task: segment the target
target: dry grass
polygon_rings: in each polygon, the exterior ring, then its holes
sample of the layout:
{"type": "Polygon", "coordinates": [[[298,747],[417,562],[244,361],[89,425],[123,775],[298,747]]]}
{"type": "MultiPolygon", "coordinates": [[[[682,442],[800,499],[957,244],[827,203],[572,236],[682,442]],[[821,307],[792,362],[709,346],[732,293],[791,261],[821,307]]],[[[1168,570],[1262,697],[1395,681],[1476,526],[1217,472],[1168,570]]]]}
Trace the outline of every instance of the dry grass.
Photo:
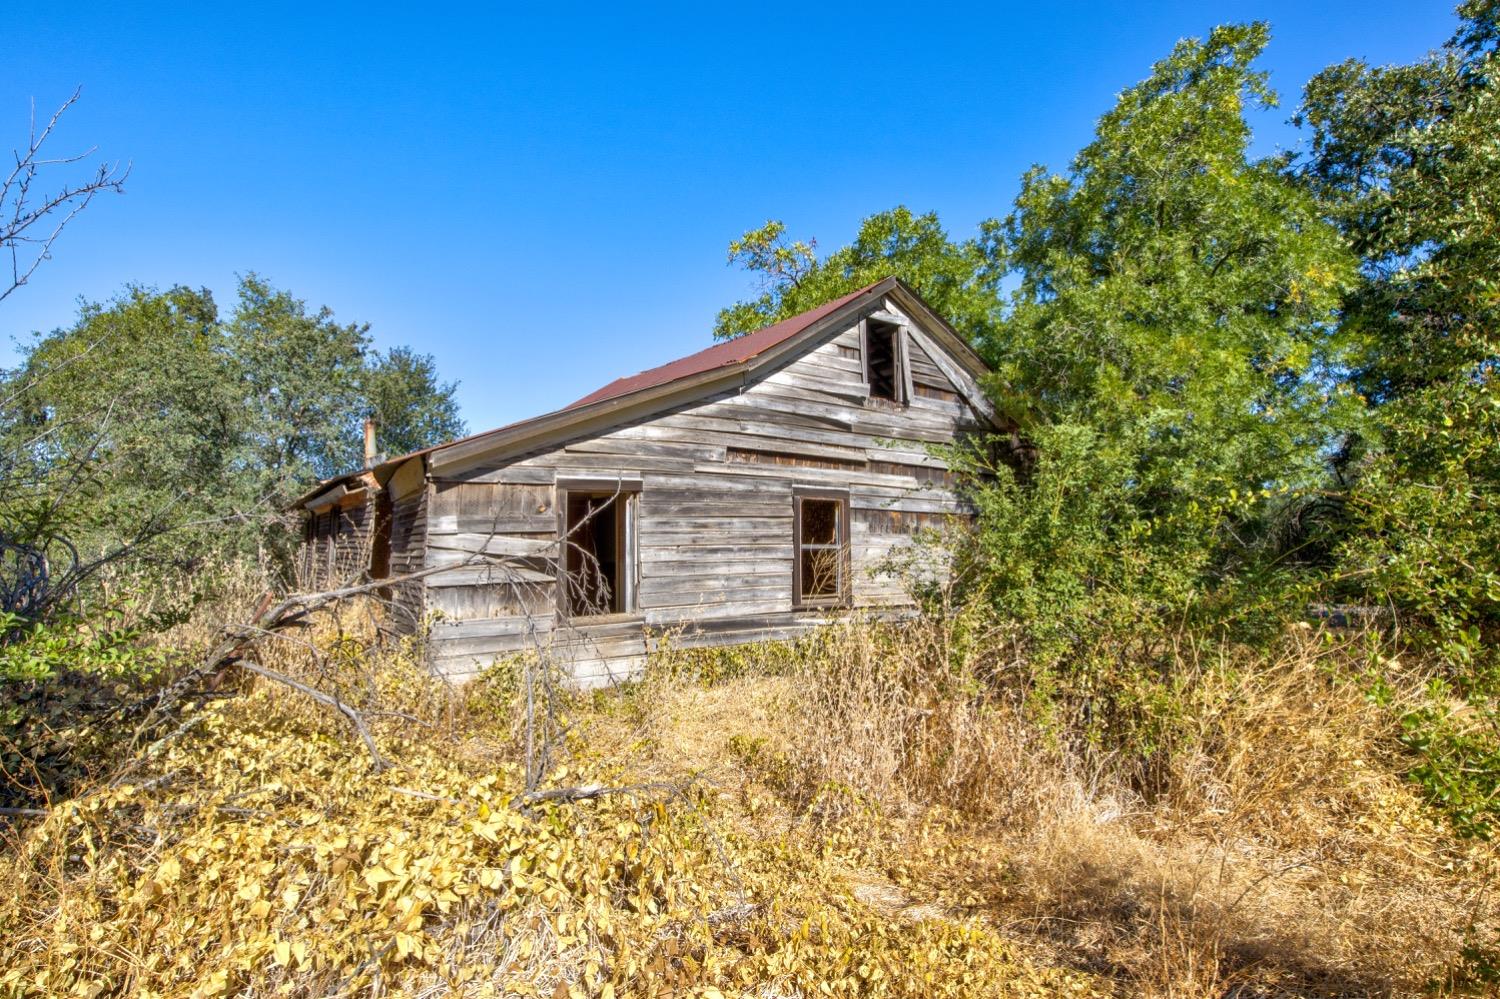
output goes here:
{"type": "MultiPolygon", "coordinates": [[[[1101,974],[1137,996],[1415,995],[1433,988],[1459,993],[1460,951],[1494,931],[1496,851],[1483,844],[1455,839],[1402,778],[1392,712],[1372,706],[1365,693],[1380,652],[1363,635],[1339,640],[1295,629],[1270,658],[1224,647],[1178,654],[1174,703],[1156,705],[1175,719],[1153,753],[1133,754],[1077,739],[1058,715],[1039,712],[1021,664],[1002,657],[1008,643],[968,621],[950,618],[887,629],[857,625],[827,632],[774,681],[736,678],[719,691],[716,712],[722,717],[776,717],[769,735],[745,728],[725,735],[741,760],[805,821],[824,828],[861,824],[872,842],[866,860],[903,884],[904,908],[923,897],[949,902],[950,911],[982,912],[989,925],[1041,947],[1057,962],[1101,974]],[[977,864],[941,858],[954,853],[988,858],[977,864]]],[[[652,699],[670,710],[669,730],[683,724],[684,699],[655,692],[652,699]]],[[[1390,677],[1399,689],[1416,690],[1416,677],[1390,677]]]]}
{"type": "Polygon", "coordinates": [[[768,798],[739,799],[683,765],[715,744],[708,732],[656,760],[615,697],[586,698],[565,705],[577,728],[550,782],[632,785],[669,775],[681,789],[648,789],[583,803],[515,807],[521,768],[507,751],[516,718],[503,673],[462,691],[447,691],[420,670],[410,648],[379,645],[359,607],[345,616],[256,653],[267,665],[341,695],[367,712],[391,769],[381,773],[336,717],[285,687],[251,679],[183,711],[171,738],[124,750],[102,778],[52,802],[46,817],[10,829],[0,867],[0,995],[379,995],[714,996],[927,996],[1087,994],[1085,975],[1030,965],[1001,936],[961,920],[891,920],[852,894],[841,873],[854,842],[838,834],[811,839],[753,827],[755,812],[772,810],[768,798]]]}
{"type": "MultiPolygon", "coordinates": [[[[338,720],[290,691],[257,682],[223,692],[175,742],[131,749],[129,780],[81,789],[46,819],[12,831],[0,867],[0,994],[45,995],[102,988],[111,994],[476,995],[480,994],[849,996],[1084,995],[1211,997],[1457,994],[1461,949],[1494,940],[1496,850],[1452,837],[1403,779],[1391,713],[1365,698],[1374,669],[1394,672],[1374,643],[1292,631],[1271,657],[1223,647],[1179,650],[1171,659],[1171,686],[1115,707],[1156,724],[1149,753],[1106,731],[1084,739],[1079,704],[1045,695],[1004,631],[969,613],[881,626],[854,620],[795,645],[661,654],[639,685],[574,699],[564,707],[572,733],[553,782],[679,783],[686,794],[553,806],[528,819],[508,807],[518,788],[515,699],[503,671],[457,692],[423,674],[415,649],[379,638],[367,608],[351,607],[316,631],[266,645],[263,661],[377,711],[377,738],[397,768],[379,775],[338,720]]],[[[179,649],[201,646],[259,594],[250,580],[170,636],[179,649]]],[[[1420,676],[1387,675],[1392,689],[1416,691],[1420,676]]]]}

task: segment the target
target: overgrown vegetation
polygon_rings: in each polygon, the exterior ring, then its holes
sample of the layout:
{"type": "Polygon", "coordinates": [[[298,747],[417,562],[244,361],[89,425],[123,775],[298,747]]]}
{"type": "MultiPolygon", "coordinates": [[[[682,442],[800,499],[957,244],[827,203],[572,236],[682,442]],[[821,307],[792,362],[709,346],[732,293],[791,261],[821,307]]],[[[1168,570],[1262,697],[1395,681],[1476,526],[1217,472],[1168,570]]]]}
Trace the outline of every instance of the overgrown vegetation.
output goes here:
{"type": "Polygon", "coordinates": [[[242,558],[282,573],[297,531],[284,514],[287,503],[316,480],[362,467],[362,420],[376,418],[379,447],[395,455],[463,433],[451,385],[438,382],[432,359],[398,347],[383,353],[372,349],[365,325],[336,323],[329,309],[309,310],[303,302],[251,274],[240,281],[238,302],[226,317],[205,290],[131,288],[111,304],[84,304],[75,326],[35,338],[17,369],[0,376],[0,609],[34,620],[64,609],[82,587],[98,594],[106,577],[134,576],[137,589],[191,590],[226,559],[242,558]]]}
{"type": "Polygon", "coordinates": [[[1225,643],[1177,650],[1171,679],[1113,678],[1107,724],[1084,721],[1105,699],[1053,693],[987,609],[893,624],[853,621],[790,645],[710,651],[666,648],[635,686],[569,697],[562,707],[572,732],[535,804],[527,805],[519,750],[525,700],[506,663],[457,693],[426,677],[408,645],[383,645],[353,607],[314,637],[323,658],[290,643],[262,655],[276,670],[330,687],[371,712],[388,770],[379,773],[333,715],[278,683],[192,699],[131,750],[95,756],[116,761],[17,829],[0,872],[5,992],[16,995],[62,994],[83,987],[130,993],[675,995],[1029,995],[1444,994],[1481,990],[1495,950],[1494,847],[1450,828],[1406,777],[1400,715],[1431,703],[1420,676],[1389,658],[1389,639],[1293,628],[1263,652],[1225,643]],[[549,787],[610,789],[598,799],[544,799],[549,787]]]}
{"type": "Polygon", "coordinates": [[[132,290],[36,343],[0,387],[0,802],[7,837],[0,872],[0,994],[910,995],[1472,995],[1500,988],[1495,829],[1500,819],[1500,510],[1500,399],[1495,393],[1500,297],[1500,5],[1471,0],[1449,44],[1409,67],[1341,63],[1312,80],[1295,115],[1309,139],[1304,153],[1254,159],[1247,109],[1276,103],[1255,62],[1270,38],[1264,24],[1232,25],[1180,44],[1110,110],[1066,172],[1030,171],[1012,210],[955,242],[936,217],[899,208],[867,219],[854,242],[823,257],[774,221],[733,243],[730,256],[764,279],[759,297],[721,312],[716,333],[731,337],[896,272],[981,350],[996,373],[987,388],[1018,434],[952,450],[976,516],[933,538],[954,570],[944,585],[914,584],[922,613],[901,623],[854,619],[796,643],[705,652],[665,642],[640,683],[590,696],[557,689],[544,649],[455,692],[422,671],[419,639],[393,640],[366,599],[319,598],[320,618],[261,594],[283,588],[267,516],[309,479],[354,466],[358,423],[373,405],[389,451],[421,446],[459,431],[452,398],[423,356],[371,351],[366,334],[248,276],[228,317],[203,292],[132,290]]]}
{"type": "Polygon", "coordinates": [[[983,222],[973,240],[951,241],[936,218],[899,209],[867,218],[854,244],[819,259],[811,242],[788,242],[780,222],[749,233],[731,246],[731,258],[762,277],[764,293],[721,314],[720,332],[732,335],[893,271],[932,298],[996,369],[989,390],[1030,447],[960,452],[979,514],[977,531],[961,551],[970,594],[1018,625],[1028,654],[1064,689],[1086,691],[1122,672],[1169,676],[1182,643],[1229,638],[1259,646],[1308,613],[1378,616],[1407,654],[1432,665],[1435,704],[1450,696],[1458,707],[1423,709],[1406,716],[1406,745],[1422,758],[1412,773],[1468,832],[1487,836],[1500,811],[1494,695],[1500,684],[1496,645],[1500,590],[1496,371],[1500,292],[1500,79],[1496,72],[1500,9],[1490,0],[1461,5],[1459,29],[1445,47],[1413,65],[1375,68],[1350,60],[1311,80],[1294,119],[1308,130],[1307,152],[1252,158],[1247,109],[1277,102],[1254,63],[1270,38],[1265,24],[1231,25],[1182,43],[1142,82],[1126,90],[1064,175],[1034,168],[1008,216],[983,222]]]}

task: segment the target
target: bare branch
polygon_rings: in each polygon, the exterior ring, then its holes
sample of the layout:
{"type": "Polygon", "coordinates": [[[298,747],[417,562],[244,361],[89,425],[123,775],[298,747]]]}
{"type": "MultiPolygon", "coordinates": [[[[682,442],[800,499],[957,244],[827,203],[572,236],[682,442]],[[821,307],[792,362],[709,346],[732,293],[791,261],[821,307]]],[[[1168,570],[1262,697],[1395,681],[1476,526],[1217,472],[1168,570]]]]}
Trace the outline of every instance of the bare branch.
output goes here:
{"type": "Polygon", "coordinates": [[[76,89],[38,132],[35,126],[35,109],[33,103],[31,127],[26,147],[12,152],[14,163],[0,184],[0,251],[10,258],[10,279],[0,278],[0,302],[26,283],[44,260],[50,259],[51,248],[68,224],[102,192],[122,193],[131,165],[102,163],[78,183],[64,183],[46,194],[35,189],[43,172],[79,163],[93,154],[92,148],[73,155],[47,157],[42,150],[65,112],[79,100],[81,89],[76,89]]]}
{"type": "Polygon", "coordinates": [[[238,665],[245,670],[284,685],[309,697],[318,703],[335,709],[345,717],[360,737],[370,754],[377,772],[384,771],[390,765],[381,754],[361,713],[335,696],[319,690],[276,671],[249,660],[239,660],[238,665]]]}
{"type": "Polygon", "coordinates": [[[686,796],[688,785],[665,782],[653,782],[623,786],[610,786],[595,784],[531,791],[516,796],[512,801],[513,807],[549,802],[574,802],[598,799],[606,796],[657,793],[664,793],[673,798],[686,796]]]}

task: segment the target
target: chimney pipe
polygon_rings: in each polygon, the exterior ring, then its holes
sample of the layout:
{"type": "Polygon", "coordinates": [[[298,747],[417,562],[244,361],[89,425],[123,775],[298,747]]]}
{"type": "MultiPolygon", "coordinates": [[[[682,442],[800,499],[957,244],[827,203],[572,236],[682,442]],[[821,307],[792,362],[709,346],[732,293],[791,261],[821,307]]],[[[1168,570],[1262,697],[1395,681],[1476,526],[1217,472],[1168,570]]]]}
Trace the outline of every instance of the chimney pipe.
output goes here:
{"type": "Polygon", "coordinates": [[[376,445],[376,421],[373,414],[366,417],[363,428],[364,438],[364,469],[370,469],[375,465],[377,456],[376,445]]]}

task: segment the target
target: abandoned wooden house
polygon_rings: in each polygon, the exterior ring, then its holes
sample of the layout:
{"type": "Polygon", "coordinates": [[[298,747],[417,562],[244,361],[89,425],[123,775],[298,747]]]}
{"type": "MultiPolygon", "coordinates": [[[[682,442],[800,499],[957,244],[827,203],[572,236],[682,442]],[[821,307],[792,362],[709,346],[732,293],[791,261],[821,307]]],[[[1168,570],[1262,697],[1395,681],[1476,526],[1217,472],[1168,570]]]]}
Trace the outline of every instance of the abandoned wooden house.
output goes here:
{"type": "Polygon", "coordinates": [[[615,382],[556,412],[411,454],[375,461],[359,472],[324,482],[304,498],[308,570],[336,575],[355,563],[392,582],[390,600],[409,627],[428,626],[431,666],[458,679],[514,653],[546,648],[568,665],[576,682],[595,683],[631,676],[663,635],[682,647],[787,638],[855,609],[885,610],[910,606],[909,594],[887,558],[917,530],[966,511],[944,463],[928,449],[976,431],[1007,428],[979,390],[985,366],[967,344],[906,285],[890,277],[791,319],[615,382]]]}

